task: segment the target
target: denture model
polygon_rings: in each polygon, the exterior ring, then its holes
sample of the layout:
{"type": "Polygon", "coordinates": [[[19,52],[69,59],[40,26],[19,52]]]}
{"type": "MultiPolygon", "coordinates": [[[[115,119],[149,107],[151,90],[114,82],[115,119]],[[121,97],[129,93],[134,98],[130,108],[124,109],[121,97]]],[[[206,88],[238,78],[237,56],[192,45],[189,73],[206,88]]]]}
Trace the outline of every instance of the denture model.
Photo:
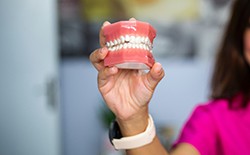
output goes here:
{"type": "Polygon", "coordinates": [[[148,23],[135,20],[129,21],[121,21],[108,25],[103,28],[103,32],[105,37],[106,46],[109,52],[104,60],[104,66],[116,66],[123,69],[140,69],[145,70],[150,69],[153,65],[155,61],[152,52],[153,45],[153,41],[156,36],[156,30],[148,23]]]}

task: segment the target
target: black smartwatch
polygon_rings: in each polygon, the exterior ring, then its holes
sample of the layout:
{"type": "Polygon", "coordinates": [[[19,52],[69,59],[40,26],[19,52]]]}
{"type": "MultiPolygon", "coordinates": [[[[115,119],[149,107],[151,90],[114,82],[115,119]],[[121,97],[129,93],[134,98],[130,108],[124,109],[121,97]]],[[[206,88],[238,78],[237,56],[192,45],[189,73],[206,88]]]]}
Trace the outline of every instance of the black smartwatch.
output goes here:
{"type": "Polygon", "coordinates": [[[122,138],[122,135],[118,124],[116,120],[113,120],[110,125],[109,132],[109,139],[112,145],[115,145],[113,143],[113,139],[118,139],[122,138]]]}

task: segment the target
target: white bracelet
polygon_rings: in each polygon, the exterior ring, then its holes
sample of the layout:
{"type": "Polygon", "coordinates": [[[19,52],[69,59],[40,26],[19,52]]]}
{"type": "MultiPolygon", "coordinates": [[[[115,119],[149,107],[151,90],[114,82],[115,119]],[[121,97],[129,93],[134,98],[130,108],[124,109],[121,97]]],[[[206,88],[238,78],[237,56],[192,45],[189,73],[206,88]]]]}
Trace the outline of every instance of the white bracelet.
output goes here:
{"type": "Polygon", "coordinates": [[[152,142],[156,134],[156,132],[153,120],[151,116],[149,114],[148,125],[145,131],[142,133],[132,136],[127,137],[123,137],[119,139],[111,139],[112,143],[117,150],[122,149],[133,149],[144,146],[152,142]]]}

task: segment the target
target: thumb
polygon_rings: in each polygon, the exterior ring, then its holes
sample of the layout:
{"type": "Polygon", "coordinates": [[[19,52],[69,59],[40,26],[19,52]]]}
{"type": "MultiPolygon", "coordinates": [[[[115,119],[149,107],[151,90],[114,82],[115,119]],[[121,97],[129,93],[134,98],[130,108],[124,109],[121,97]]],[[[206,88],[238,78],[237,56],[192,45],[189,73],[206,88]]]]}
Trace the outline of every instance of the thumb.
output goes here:
{"type": "Polygon", "coordinates": [[[153,65],[153,67],[152,68],[147,75],[147,78],[149,86],[153,91],[157,85],[165,75],[164,71],[161,64],[157,62],[153,65]]]}

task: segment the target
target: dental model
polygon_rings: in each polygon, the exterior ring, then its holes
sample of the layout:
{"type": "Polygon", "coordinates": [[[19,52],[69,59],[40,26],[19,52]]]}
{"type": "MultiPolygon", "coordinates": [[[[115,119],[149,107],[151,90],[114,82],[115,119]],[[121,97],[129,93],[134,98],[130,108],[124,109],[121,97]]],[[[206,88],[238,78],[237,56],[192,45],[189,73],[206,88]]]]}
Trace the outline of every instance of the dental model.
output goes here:
{"type": "Polygon", "coordinates": [[[103,31],[105,38],[106,46],[109,52],[104,61],[104,66],[116,66],[123,69],[140,69],[145,70],[150,69],[153,65],[155,61],[152,52],[153,45],[153,41],[156,36],[156,30],[148,23],[135,20],[131,20],[127,21],[122,21],[114,23],[104,27],[103,31]]]}

